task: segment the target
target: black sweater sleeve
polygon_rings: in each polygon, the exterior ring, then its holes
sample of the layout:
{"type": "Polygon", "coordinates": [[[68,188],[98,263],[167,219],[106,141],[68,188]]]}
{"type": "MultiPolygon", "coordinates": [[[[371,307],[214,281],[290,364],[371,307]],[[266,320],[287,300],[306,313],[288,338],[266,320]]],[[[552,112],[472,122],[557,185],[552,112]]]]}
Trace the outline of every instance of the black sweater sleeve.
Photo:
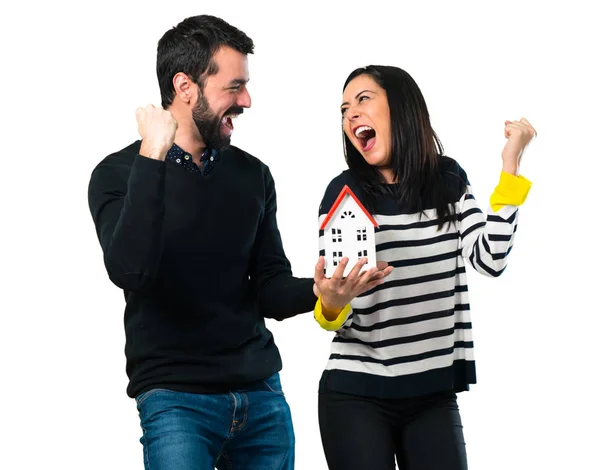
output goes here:
{"type": "Polygon", "coordinates": [[[155,279],[161,255],[164,211],[165,162],[153,160],[139,155],[133,156],[133,163],[130,155],[119,153],[108,157],[93,170],[88,188],[88,203],[104,255],[104,261],[109,277],[113,283],[127,291],[141,290],[150,287],[155,279]]]}
{"type": "Polygon", "coordinates": [[[254,248],[254,254],[251,273],[251,278],[257,290],[258,299],[261,310],[265,317],[280,320],[313,310],[316,300],[313,290],[314,279],[310,278],[297,278],[292,275],[291,265],[285,254],[276,218],[277,207],[274,181],[269,170],[265,166],[265,212],[259,227],[254,248]]]}

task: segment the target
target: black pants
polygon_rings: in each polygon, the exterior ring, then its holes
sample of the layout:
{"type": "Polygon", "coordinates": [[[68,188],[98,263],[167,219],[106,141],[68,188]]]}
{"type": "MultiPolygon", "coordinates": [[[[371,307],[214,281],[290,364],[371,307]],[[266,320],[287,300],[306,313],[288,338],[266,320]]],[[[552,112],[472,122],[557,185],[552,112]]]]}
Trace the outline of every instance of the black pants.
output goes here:
{"type": "Polygon", "coordinates": [[[319,420],[322,442],[329,470],[394,470],[396,458],[400,470],[467,470],[467,461],[461,421],[455,394],[451,391],[423,397],[387,400],[343,394],[335,392],[319,393],[319,420]]]}

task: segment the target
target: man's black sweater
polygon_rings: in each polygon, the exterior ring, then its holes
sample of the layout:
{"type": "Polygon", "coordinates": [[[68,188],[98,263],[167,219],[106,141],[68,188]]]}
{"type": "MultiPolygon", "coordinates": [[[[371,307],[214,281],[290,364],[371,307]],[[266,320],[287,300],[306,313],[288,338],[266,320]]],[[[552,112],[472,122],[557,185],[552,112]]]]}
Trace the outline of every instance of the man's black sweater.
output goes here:
{"type": "Polygon", "coordinates": [[[126,302],[125,318],[127,373],[130,380],[127,391],[130,398],[155,387],[198,393],[224,392],[262,380],[281,369],[281,359],[271,333],[265,326],[264,318],[284,319],[313,309],[316,299],[312,290],[313,280],[294,278],[284,252],[276,220],[276,198],[274,182],[267,166],[254,157],[232,146],[219,154],[218,165],[206,176],[188,171],[177,165],[138,155],[141,141],[137,141],[128,147],[105,158],[93,171],[89,186],[89,205],[104,255],[105,266],[112,282],[124,290],[126,302]]]}

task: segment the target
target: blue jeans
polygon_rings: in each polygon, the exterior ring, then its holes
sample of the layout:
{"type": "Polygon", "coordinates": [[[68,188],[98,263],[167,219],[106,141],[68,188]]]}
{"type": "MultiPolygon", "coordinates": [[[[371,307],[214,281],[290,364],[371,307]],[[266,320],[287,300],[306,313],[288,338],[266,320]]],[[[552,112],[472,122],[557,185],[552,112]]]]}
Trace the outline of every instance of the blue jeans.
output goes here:
{"type": "Polygon", "coordinates": [[[221,394],[194,394],[161,389],[153,389],[143,393],[136,398],[143,434],[140,441],[143,445],[145,469],[150,470],[243,470],[289,470],[294,468],[294,452],[295,440],[290,409],[285,399],[278,373],[266,380],[248,388],[221,394]]]}

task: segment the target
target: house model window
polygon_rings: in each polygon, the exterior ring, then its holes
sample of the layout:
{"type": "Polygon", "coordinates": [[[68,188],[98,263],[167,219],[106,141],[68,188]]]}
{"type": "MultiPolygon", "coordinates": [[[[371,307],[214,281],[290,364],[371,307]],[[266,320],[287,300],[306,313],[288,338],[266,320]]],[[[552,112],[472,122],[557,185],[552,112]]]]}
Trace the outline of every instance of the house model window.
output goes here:
{"type": "Polygon", "coordinates": [[[326,266],[325,271],[325,277],[331,277],[345,254],[349,259],[343,275],[347,276],[360,258],[367,257],[368,261],[361,270],[367,270],[376,265],[375,228],[379,225],[348,186],[344,186],[328,213],[322,220],[320,227],[324,234],[323,236],[326,266]],[[356,238],[351,234],[356,233],[356,238]]]}

